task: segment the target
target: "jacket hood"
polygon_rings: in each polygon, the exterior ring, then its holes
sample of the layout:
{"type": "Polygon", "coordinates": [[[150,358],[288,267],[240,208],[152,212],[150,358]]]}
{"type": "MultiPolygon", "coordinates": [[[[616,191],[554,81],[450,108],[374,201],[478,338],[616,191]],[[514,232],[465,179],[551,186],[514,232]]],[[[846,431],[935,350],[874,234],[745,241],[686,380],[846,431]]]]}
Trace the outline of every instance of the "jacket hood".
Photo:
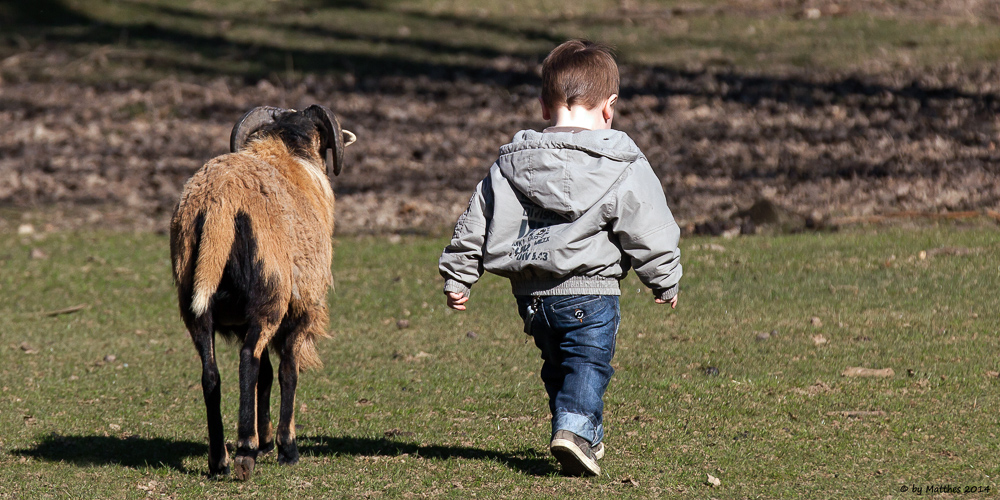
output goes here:
{"type": "Polygon", "coordinates": [[[503,176],[521,193],[536,205],[566,217],[574,221],[602,199],[628,167],[640,157],[641,152],[628,135],[618,130],[587,130],[576,132],[557,132],[543,133],[532,130],[524,130],[516,134],[511,143],[501,147],[497,164],[503,176]]]}

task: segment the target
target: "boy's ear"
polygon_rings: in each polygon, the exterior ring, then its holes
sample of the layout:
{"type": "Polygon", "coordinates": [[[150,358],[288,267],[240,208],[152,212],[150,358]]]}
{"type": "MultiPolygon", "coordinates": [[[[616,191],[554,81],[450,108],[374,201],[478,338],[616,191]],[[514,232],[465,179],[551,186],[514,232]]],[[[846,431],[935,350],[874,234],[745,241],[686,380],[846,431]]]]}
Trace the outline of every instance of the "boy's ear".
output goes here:
{"type": "Polygon", "coordinates": [[[614,115],[614,107],[618,99],[618,94],[612,94],[604,104],[602,108],[602,112],[603,118],[607,121],[613,120],[614,115]]]}
{"type": "Polygon", "coordinates": [[[543,120],[547,121],[551,121],[551,114],[545,102],[541,96],[538,99],[541,106],[543,120]]]}

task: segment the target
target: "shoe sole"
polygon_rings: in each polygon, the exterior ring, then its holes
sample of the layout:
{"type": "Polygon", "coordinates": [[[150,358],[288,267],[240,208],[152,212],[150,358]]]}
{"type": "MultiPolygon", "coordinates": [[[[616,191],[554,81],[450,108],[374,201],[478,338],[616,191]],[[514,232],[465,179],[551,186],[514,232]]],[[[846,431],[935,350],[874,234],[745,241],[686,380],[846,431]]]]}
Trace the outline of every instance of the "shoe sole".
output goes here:
{"type": "Polygon", "coordinates": [[[577,476],[599,476],[602,470],[595,461],[588,458],[582,451],[582,450],[571,441],[563,439],[557,439],[552,441],[550,448],[551,452],[562,466],[564,475],[577,476]]]}

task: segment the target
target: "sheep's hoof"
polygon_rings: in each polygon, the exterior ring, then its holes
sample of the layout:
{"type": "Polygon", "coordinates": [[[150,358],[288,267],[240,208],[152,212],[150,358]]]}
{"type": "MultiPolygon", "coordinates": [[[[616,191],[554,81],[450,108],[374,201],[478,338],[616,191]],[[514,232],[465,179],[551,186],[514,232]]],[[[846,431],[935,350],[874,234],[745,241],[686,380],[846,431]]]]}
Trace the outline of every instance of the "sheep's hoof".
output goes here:
{"type": "Polygon", "coordinates": [[[248,456],[236,456],[234,462],[234,478],[240,481],[246,481],[251,477],[255,465],[255,461],[254,457],[248,456]]]}
{"type": "Polygon", "coordinates": [[[210,478],[215,479],[223,477],[229,475],[230,471],[228,464],[227,464],[217,468],[210,467],[209,476],[210,478]]]}
{"type": "Polygon", "coordinates": [[[278,463],[281,465],[293,465],[299,463],[299,455],[297,447],[293,444],[288,446],[278,446],[278,463]]]}

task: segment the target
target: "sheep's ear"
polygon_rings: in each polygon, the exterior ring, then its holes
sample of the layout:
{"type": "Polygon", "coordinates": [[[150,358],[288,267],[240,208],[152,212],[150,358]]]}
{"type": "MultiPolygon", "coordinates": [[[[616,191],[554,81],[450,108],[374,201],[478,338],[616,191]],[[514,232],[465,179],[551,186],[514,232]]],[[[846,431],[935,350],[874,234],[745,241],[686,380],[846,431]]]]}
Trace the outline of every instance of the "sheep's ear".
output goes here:
{"type": "Polygon", "coordinates": [[[264,126],[273,123],[279,115],[286,111],[282,108],[267,106],[261,106],[252,109],[243,115],[243,116],[236,124],[231,132],[230,145],[230,151],[233,153],[238,152],[243,146],[249,136],[264,126]]]}
{"type": "MultiPolygon", "coordinates": [[[[326,159],[327,173],[329,177],[339,175],[342,169],[345,145],[344,132],[341,127],[337,116],[327,107],[320,105],[313,105],[302,112],[308,113],[317,124],[317,128],[320,133],[320,157],[326,159]]],[[[352,137],[355,135],[348,132],[352,137]]]]}

